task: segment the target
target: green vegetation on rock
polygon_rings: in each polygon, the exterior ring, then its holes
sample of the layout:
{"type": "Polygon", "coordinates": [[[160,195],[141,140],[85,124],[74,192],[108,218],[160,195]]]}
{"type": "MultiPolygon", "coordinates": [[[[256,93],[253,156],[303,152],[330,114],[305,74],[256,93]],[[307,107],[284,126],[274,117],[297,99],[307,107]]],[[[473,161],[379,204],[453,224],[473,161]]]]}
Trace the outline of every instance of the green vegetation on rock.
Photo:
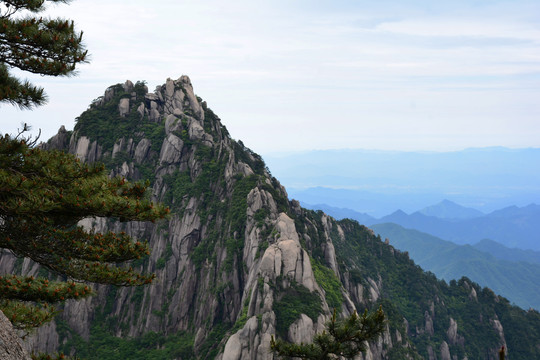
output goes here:
{"type": "Polygon", "coordinates": [[[326,300],[330,308],[336,309],[337,312],[341,312],[341,309],[343,300],[343,296],[341,292],[342,285],[337,277],[331,269],[323,265],[319,262],[312,258],[311,263],[313,270],[314,275],[317,282],[323,289],[325,293],[326,300]]]}
{"type": "MultiPolygon", "coordinates": [[[[123,138],[127,139],[132,138],[136,141],[144,137],[154,141],[151,146],[158,152],[165,137],[159,136],[165,132],[160,130],[165,126],[161,123],[154,123],[143,117],[136,111],[130,111],[125,118],[119,115],[118,106],[120,99],[132,99],[132,94],[126,91],[122,84],[116,84],[108,88],[108,92],[113,96],[107,102],[104,98],[96,99],[93,104],[76,119],[76,124],[74,130],[80,136],[87,136],[90,140],[94,140],[98,141],[104,152],[112,152],[113,146],[119,139],[123,138]]],[[[135,97],[133,103],[145,102],[144,96],[146,93],[146,86],[144,81],[139,81],[135,83],[133,90],[135,97]]]]}
{"type": "Polygon", "coordinates": [[[301,314],[305,314],[315,322],[317,321],[318,316],[322,313],[321,300],[319,296],[316,292],[311,292],[304,286],[293,281],[291,281],[290,287],[281,290],[274,304],[274,311],[276,315],[276,331],[279,336],[286,338],[288,329],[292,323],[299,319],[301,314]]]}
{"type": "Polygon", "coordinates": [[[385,328],[385,318],[382,306],[376,311],[368,314],[367,309],[361,317],[355,312],[344,319],[337,319],[335,309],[331,319],[326,324],[325,330],[316,334],[313,338],[313,342],[306,344],[289,343],[279,339],[276,341],[272,336],[271,343],[271,348],[274,353],[280,357],[287,358],[298,358],[314,360],[330,360],[338,358],[345,358],[350,359],[354,358],[360,354],[366,352],[368,343],[376,341],[382,334],[385,328]]]}
{"type": "MultiPolygon", "coordinates": [[[[455,354],[460,358],[480,359],[493,352],[500,346],[500,338],[494,326],[494,320],[502,322],[507,343],[511,337],[517,343],[516,333],[521,333],[540,334],[540,322],[527,319],[538,319],[539,313],[532,310],[527,312],[509,304],[508,300],[494,294],[491,290],[484,288],[466,278],[448,283],[438,280],[432,273],[426,273],[409,258],[407,253],[401,252],[384,243],[368,229],[351,220],[343,220],[339,222],[345,231],[348,241],[334,241],[338,256],[346,261],[340,264],[340,271],[345,273],[354,269],[364,276],[359,278],[361,284],[366,287],[372,286],[365,278],[380,279],[382,284],[379,302],[384,302],[384,308],[388,315],[390,324],[396,327],[402,326],[404,317],[407,321],[411,339],[421,356],[428,357],[427,347],[439,348],[443,341],[448,343],[451,354],[455,354]],[[458,329],[455,343],[450,342],[447,335],[452,319],[457,323],[458,329]],[[425,329],[428,318],[433,320],[433,333],[425,329]],[[410,331],[417,328],[425,330],[418,332],[410,331]]],[[[540,354],[540,350],[535,350],[529,345],[519,344],[530,354],[540,354]]],[[[523,359],[527,357],[517,357],[523,359]]]]}

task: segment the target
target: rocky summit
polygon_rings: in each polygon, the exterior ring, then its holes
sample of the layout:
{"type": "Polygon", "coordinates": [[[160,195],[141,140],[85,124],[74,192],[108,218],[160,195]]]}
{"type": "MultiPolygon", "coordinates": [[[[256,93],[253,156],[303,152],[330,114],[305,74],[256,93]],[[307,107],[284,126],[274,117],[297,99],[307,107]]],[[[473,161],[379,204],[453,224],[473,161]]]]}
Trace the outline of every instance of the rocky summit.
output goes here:
{"type": "MultiPolygon", "coordinates": [[[[369,344],[367,352],[359,359],[440,359],[447,360],[498,359],[498,348],[506,345],[509,359],[532,359],[540,357],[540,317],[539,312],[522,310],[503,298],[465,278],[447,283],[416,266],[405,253],[398,251],[367,228],[351,220],[337,221],[323,213],[302,209],[297,201],[289,200],[286,191],[272,175],[261,157],[231,137],[220,119],[194,91],[190,79],[184,75],[176,80],[170,79],[150,93],[144,82],[130,82],[111,86],[80,115],[72,132],[63,128],[42,147],[49,149],[60,149],[76,154],[82,161],[106,163],[111,175],[150,182],[152,200],[167,204],[171,210],[170,218],[154,223],[122,223],[102,218],[86,219],[83,225],[101,231],[124,231],[135,238],[149,240],[151,256],[131,263],[133,267],[156,274],[155,282],[145,287],[97,287],[97,295],[82,301],[67,302],[53,323],[39,329],[26,343],[31,349],[51,352],[58,351],[88,359],[274,359],[269,347],[272,336],[298,342],[310,342],[314,334],[321,331],[335,308],[339,317],[381,306],[388,318],[385,333],[379,340],[369,344]]],[[[0,259],[1,271],[35,274],[43,273],[36,264],[4,255],[0,259]]]]}

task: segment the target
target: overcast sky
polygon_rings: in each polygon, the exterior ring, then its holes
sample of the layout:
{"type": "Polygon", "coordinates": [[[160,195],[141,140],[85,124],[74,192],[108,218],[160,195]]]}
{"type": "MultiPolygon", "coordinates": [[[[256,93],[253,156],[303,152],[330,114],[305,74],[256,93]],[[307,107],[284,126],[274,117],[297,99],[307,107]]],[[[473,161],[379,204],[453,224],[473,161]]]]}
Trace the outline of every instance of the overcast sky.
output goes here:
{"type": "Polygon", "coordinates": [[[77,116],[110,85],[130,80],[146,80],[151,90],[171,78],[189,75],[196,91],[220,117],[232,136],[259,153],[315,149],[352,148],[443,151],[485,146],[540,147],[540,0],[516,0],[508,1],[486,0],[307,1],[299,0],[246,1],[132,0],[75,0],[70,5],[50,6],[49,14],[74,19],[78,28],[83,31],[92,62],[79,67],[78,77],[57,78],[23,75],[45,88],[50,100],[47,105],[33,111],[20,111],[8,105],[0,105],[0,130],[12,134],[23,121],[42,131],[42,139],[48,139],[63,125],[72,130],[77,116]]]}

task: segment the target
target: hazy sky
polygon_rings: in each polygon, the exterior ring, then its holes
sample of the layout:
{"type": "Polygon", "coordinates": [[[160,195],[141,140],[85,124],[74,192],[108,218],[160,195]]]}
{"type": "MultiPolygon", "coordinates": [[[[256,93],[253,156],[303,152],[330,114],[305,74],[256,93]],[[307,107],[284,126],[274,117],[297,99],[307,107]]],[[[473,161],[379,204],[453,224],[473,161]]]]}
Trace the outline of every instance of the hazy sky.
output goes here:
{"type": "Polygon", "coordinates": [[[24,75],[45,88],[50,98],[49,104],[34,111],[21,111],[6,105],[0,106],[0,131],[13,133],[24,121],[43,131],[42,139],[48,139],[63,125],[72,130],[76,117],[110,85],[129,80],[146,80],[151,91],[169,77],[175,79],[185,74],[190,76],[196,92],[219,115],[233,137],[260,153],[308,149],[355,148],[412,150],[446,150],[499,145],[513,147],[540,147],[540,1],[536,0],[368,1],[319,1],[287,0],[257,1],[75,0],[69,5],[51,6],[49,14],[73,19],[84,34],[92,62],[80,67],[78,77],[54,78],[24,75]]]}

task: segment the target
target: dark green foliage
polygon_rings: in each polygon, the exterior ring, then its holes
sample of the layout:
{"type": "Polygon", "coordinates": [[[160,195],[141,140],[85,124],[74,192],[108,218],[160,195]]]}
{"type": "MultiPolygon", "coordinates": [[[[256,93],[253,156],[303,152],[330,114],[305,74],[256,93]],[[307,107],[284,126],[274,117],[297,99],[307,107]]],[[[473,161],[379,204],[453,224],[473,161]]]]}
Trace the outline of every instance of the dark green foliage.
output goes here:
{"type": "Polygon", "coordinates": [[[219,343],[225,338],[227,333],[230,328],[230,324],[226,323],[218,323],[213,326],[205,341],[201,346],[198,351],[199,357],[201,359],[214,359],[217,355],[220,349],[219,343]]]}
{"type": "Polygon", "coordinates": [[[35,354],[33,353],[31,356],[32,360],[78,360],[81,358],[75,357],[69,357],[62,353],[52,354],[43,354],[45,353],[35,354]]]}
{"type": "Polygon", "coordinates": [[[248,164],[253,170],[255,174],[260,175],[264,175],[264,173],[266,166],[261,156],[255,153],[250,149],[244,146],[242,141],[237,142],[233,141],[232,143],[235,159],[244,163],[248,164]]]}
{"type": "Polygon", "coordinates": [[[316,260],[312,258],[311,263],[315,279],[325,292],[326,300],[330,308],[336,309],[339,312],[341,312],[343,297],[341,290],[342,285],[337,277],[334,273],[330,268],[326,267],[316,260]]]}
{"type": "Polygon", "coordinates": [[[158,152],[159,152],[162,146],[162,144],[165,138],[165,128],[163,125],[150,122],[148,122],[141,125],[140,129],[144,135],[144,138],[148,139],[151,143],[151,148],[158,152]]]}
{"type": "Polygon", "coordinates": [[[466,356],[470,359],[485,359],[487,354],[495,354],[501,343],[499,336],[494,328],[493,320],[498,319],[503,327],[511,358],[525,360],[538,357],[540,353],[540,341],[530,340],[540,338],[540,320],[536,311],[524,311],[510,304],[506,299],[496,296],[491,290],[482,288],[468,279],[464,278],[458,281],[452,281],[448,284],[435,278],[434,274],[426,273],[409,259],[407,254],[394,249],[372,234],[370,230],[351,220],[343,220],[339,222],[345,232],[347,241],[334,240],[341,272],[348,275],[352,281],[368,286],[367,278],[376,279],[380,276],[382,285],[380,302],[384,303],[390,326],[399,329],[403,333],[403,316],[407,319],[409,329],[423,329],[425,325],[425,313],[430,314],[433,307],[433,316],[434,334],[410,332],[409,337],[420,355],[428,358],[427,347],[439,348],[442,341],[448,342],[447,332],[451,318],[458,323],[458,335],[465,339],[463,344],[450,344],[450,353],[461,358],[466,356]],[[472,294],[474,288],[476,299],[472,294]]]}
{"type": "Polygon", "coordinates": [[[266,208],[261,208],[257,210],[254,215],[254,219],[257,223],[258,228],[259,227],[262,227],[266,218],[269,214],[269,210],[266,208]]]}
{"type": "Polygon", "coordinates": [[[204,162],[207,161],[211,161],[213,157],[213,148],[205,145],[199,144],[196,149],[195,154],[196,158],[200,161],[204,162]]]}
{"type": "Polygon", "coordinates": [[[246,298],[244,302],[243,307],[238,318],[230,332],[230,333],[234,333],[244,327],[248,319],[248,316],[247,318],[249,304],[251,297],[251,290],[249,294],[246,298]]]}
{"type": "Polygon", "coordinates": [[[10,74],[8,68],[16,68],[33,73],[50,76],[68,76],[73,73],[77,64],[86,62],[87,52],[82,42],[82,32],[75,31],[73,22],[59,18],[55,19],[41,16],[35,17],[29,14],[36,14],[44,11],[46,7],[46,2],[53,3],[68,2],[64,0],[5,0],[0,2],[0,102],[7,102],[23,108],[30,108],[44,104],[46,100],[43,88],[37,87],[26,81],[21,81],[10,74]]]}
{"type": "Polygon", "coordinates": [[[0,307],[16,327],[25,328],[36,327],[51,319],[55,312],[51,304],[69,299],[78,299],[91,295],[92,289],[87,285],[73,280],[128,286],[147,284],[152,281],[154,275],[142,275],[131,267],[115,266],[130,260],[138,259],[150,253],[145,242],[135,241],[125,233],[89,231],[78,225],[79,220],[90,217],[117,217],[121,221],[145,221],[163,218],[169,210],[153,203],[146,197],[146,184],[129,183],[123,178],[109,178],[102,164],[85,164],[73,155],[58,151],[46,151],[39,148],[33,148],[23,139],[12,138],[6,135],[0,138],[0,248],[9,250],[16,256],[28,258],[56,273],[69,277],[70,281],[50,281],[46,278],[14,275],[0,277],[0,307]]]}
{"type": "Polygon", "coordinates": [[[495,303],[495,310],[501,323],[504,327],[504,332],[508,347],[508,359],[527,359],[538,358],[540,354],[540,313],[536,310],[530,310],[525,312],[518,307],[512,306],[505,299],[501,299],[498,303],[495,303]]]}
{"type": "MultiPolygon", "coordinates": [[[[161,333],[149,332],[135,338],[113,336],[116,327],[118,318],[110,316],[119,287],[111,287],[107,295],[105,305],[95,313],[95,317],[90,329],[90,337],[87,342],[75,332],[71,330],[63,320],[56,318],[57,327],[60,338],[66,339],[60,346],[59,350],[64,353],[71,353],[76,349],[77,356],[86,360],[99,360],[103,359],[114,360],[134,359],[145,360],[166,360],[180,358],[189,359],[194,357],[193,349],[194,335],[187,332],[180,332],[173,334],[165,335],[161,333]]],[[[137,310],[141,308],[144,294],[143,289],[139,287],[135,288],[131,300],[137,310]]]]}
{"type": "Polygon", "coordinates": [[[387,246],[378,238],[372,235],[368,229],[351,220],[341,220],[342,227],[347,230],[351,240],[346,242],[339,241],[334,243],[336,250],[345,263],[343,270],[354,269],[358,272],[362,284],[369,286],[366,280],[368,276],[376,280],[379,275],[383,276],[383,283],[393,284],[386,287],[386,294],[393,302],[397,301],[400,311],[411,324],[422,325],[424,318],[424,309],[428,308],[431,299],[430,295],[438,288],[439,284],[434,276],[426,277],[423,271],[410,260],[406,254],[398,251],[393,252],[391,247],[387,246]]]}
{"type": "Polygon", "coordinates": [[[284,212],[288,214],[290,213],[289,206],[289,202],[286,195],[279,191],[279,183],[276,178],[272,177],[271,182],[272,185],[267,184],[266,182],[262,183],[261,188],[267,191],[271,194],[277,205],[278,212],[284,212]]]}
{"type": "MultiPolygon", "coordinates": [[[[540,309],[540,264],[500,260],[469,245],[458,245],[418,231],[404,228],[398,225],[387,223],[372,226],[372,229],[382,237],[391,239],[392,245],[399,249],[408,251],[412,259],[424,269],[435,273],[437,277],[445,280],[458,279],[462,276],[466,276],[476,282],[490,288],[496,293],[504,296],[517,305],[525,309],[530,307],[540,309]]],[[[489,242],[491,246],[495,246],[493,242],[489,242]]]]}
{"type": "Polygon", "coordinates": [[[276,330],[278,335],[286,339],[288,329],[292,323],[299,319],[300,315],[304,314],[308,316],[316,323],[318,317],[322,312],[321,300],[319,296],[316,292],[311,292],[304,286],[293,281],[290,287],[283,289],[274,303],[274,311],[276,315],[276,330]]]}
{"type": "Polygon", "coordinates": [[[275,340],[272,336],[271,345],[271,349],[276,355],[286,358],[299,358],[315,360],[328,360],[343,357],[350,359],[366,351],[366,342],[374,341],[383,333],[385,326],[385,317],[381,306],[376,312],[370,313],[366,310],[361,317],[355,312],[347,318],[342,320],[337,320],[335,310],[332,318],[326,325],[326,330],[315,335],[312,343],[308,344],[303,344],[289,343],[282,340],[275,340]]]}
{"type": "Polygon", "coordinates": [[[250,175],[239,180],[235,185],[232,195],[231,202],[228,213],[228,220],[231,221],[231,232],[236,232],[243,238],[245,226],[247,220],[247,216],[246,212],[247,208],[247,196],[252,189],[257,185],[258,180],[258,176],[254,175],[250,175]]]}
{"type": "Polygon", "coordinates": [[[191,177],[188,171],[182,171],[176,170],[173,174],[169,175],[165,175],[163,178],[164,182],[169,186],[169,190],[166,195],[164,202],[170,206],[173,211],[179,208],[182,204],[182,200],[184,196],[191,196],[193,193],[193,189],[194,187],[192,182],[191,177]]]}
{"type": "Polygon", "coordinates": [[[155,170],[153,165],[149,163],[143,163],[141,164],[135,164],[135,168],[139,171],[140,175],[140,179],[143,181],[148,181],[150,185],[153,185],[155,181],[155,177],[156,175],[154,170],[155,170]]]}
{"type": "Polygon", "coordinates": [[[98,105],[100,100],[92,105],[76,119],[76,124],[74,130],[78,132],[79,136],[83,135],[88,137],[92,140],[97,140],[102,147],[104,153],[108,152],[111,153],[115,142],[122,138],[128,139],[132,138],[136,143],[143,138],[148,138],[151,142],[151,149],[157,152],[160,151],[165,136],[164,124],[151,122],[146,117],[141,119],[141,115],[132,108],[144,101],[145,86],[144,82],[137,81],[134,87],[134,91],[137,95],[133,101],[131,93],[127,93],[121,84],[111,86],[108,90],[114,92],[112,98],[108,101],[98,105]],[[126,117],[121,117],[118,111],[118,105],[121,98],[130,98],[130,103],[131,109],[126,117]]]}
{"type": "Polygon", "coordinates": [[[127,152],[123,151],[120,151],[116,153],[114,158],[110,157],[104,158],[103,163],[106,167],[111,169],[116,168],[120,166],[125,162],[129,162],[131,161],[131,157],[130,156],[127,152]]]}
{"type": "Polygon", "coordinates": [[[247,197],[249,193],[257,184],[258,180],[258,176],[254,175],[250,175],[250,176],[242,178],[236,182],[226,217],[230,227],[229,232],[233,236],[226,241],[227,255],[224,266],[224,271],[230,271],[235,259],[239,259],[239,255],[241,257],[244,245],[244,236],[247,217],[247,197]]]}
{"type": "Polygon", "coordinates": [[[101,327],[93,325],[91,329],[89,342],[87,342],[79,336],[72,333],[72,338],[60,347],[67,350],[73,347],[77,348],[77,355],[81,358],[87,360],[100,360],[104,359],[115,360],[167,360],[179,358],[189,359],[194,357],[193,348],[194,336],[184,332],[179,333],[167,336],[153,332],[149,332],[137,338],[122,338],[114,336],[108,331],[101,327]]]}

